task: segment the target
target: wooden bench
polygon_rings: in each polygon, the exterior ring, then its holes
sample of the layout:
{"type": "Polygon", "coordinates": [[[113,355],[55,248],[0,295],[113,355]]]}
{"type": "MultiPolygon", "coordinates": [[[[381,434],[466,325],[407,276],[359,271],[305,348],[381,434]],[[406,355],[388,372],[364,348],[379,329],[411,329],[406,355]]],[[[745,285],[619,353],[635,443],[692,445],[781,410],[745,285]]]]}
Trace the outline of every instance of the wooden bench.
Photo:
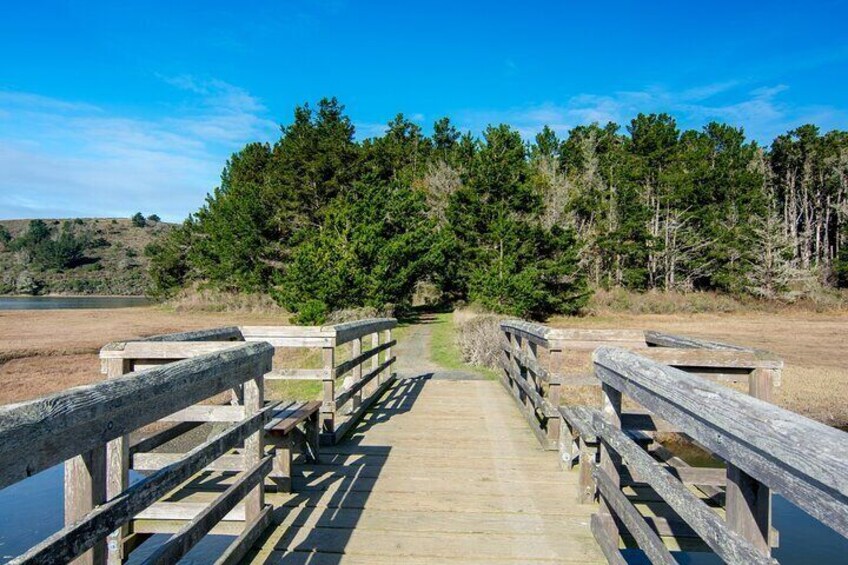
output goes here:
{"type": "Polygon", "coordinates": [[[319,419],[320,409],[322,404],[319,400],[308,402],[292,402],[284,405],[271,416],[271,420],[266,424],[265,429],[271,444],[275,446],[274,468],[269,477],[279,492],[290,492],[292,480],[292,462],[294,449],[299,447],[309,463],[317,463],[319,456],[320,423],[319,419]],[[303,430],[297,427],[302,424],[303,430]]]}

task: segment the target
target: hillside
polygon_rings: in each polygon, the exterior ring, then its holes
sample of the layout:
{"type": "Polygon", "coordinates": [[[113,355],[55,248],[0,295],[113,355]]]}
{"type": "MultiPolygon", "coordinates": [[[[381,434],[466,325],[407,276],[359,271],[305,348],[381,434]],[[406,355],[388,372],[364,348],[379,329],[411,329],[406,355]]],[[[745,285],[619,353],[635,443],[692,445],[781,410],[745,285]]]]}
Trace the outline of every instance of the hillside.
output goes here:
{"type": "Polygon", "coordinates": [[[7,243],[0,242],[0,294],[68,294],[101,295],[143,295],[148,283],[147,261],[143,248],[158,236],[171,230],[174,225],[150,220],[145,227],[136,226],[130,219],[95,218],[91,219],[42,219],[47,228],[44,241],[57,247],[60,242],[72,242],[75,254],[72,261],[45,261],[29,246],[22,245],[29,235],[31,219],[0,220],[0,224],[11,238],[7,243]]]}

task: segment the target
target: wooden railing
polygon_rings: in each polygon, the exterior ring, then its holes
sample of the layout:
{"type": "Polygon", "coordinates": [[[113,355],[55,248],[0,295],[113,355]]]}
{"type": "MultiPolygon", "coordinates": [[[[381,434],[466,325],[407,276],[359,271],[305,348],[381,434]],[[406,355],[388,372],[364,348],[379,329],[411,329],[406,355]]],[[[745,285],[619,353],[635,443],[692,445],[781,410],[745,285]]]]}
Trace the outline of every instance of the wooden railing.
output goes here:
{"type": "Polygon", "coordinates": [[[503,338],[501,361],[504,373],[501,381],[516,401],[522,413],[544,448],[554,450],[559,443],[560,427],[559,405],[561,378],[555,373],[559,368],[562,350],[548,339],[551,329],[541,325],[519,320],[509,320],[501,323],[503,338]],[[540,359],[540,347],[547,352],[547,363],[540,359]]]}
{"type": "MultiPolygon", "coordinates": [[[[80,557],[80,562],[104,563],[107,556],[107,535],[111,542],[119,540],[127,524],[183,483],[236,447],[242,446],[243,470],[225,490],[176,532],[146,560],[152,563],[175,562],[243,500],[245,526],[221,561],[236,562],[244,553],[246,539],[254,539],[270,521],[270,508],[264,504],[263,482],[273,463],[263,450],[263,426],[277,405],[263,405],[264,376],[271,368],[273,348],[264,343],[244,344],[231,343],[196,357],[110,379],[21,404],[0,407],[0,489],[65,461],[65,527],[11,562],[16,563],[62,563],[80,557]],[[200,406],[232,424],[167,466],[129,486],[126,474],[129,447],[127,438],[132,431],[200,406]],[[198,405],[203,401],[232,389],[241,389],[243,401],[237,406],[198,405]]],[[[172,344],[163,340],[154,344],[173,355],[172,344]]],[[[108,371],[125,360],[117,358],[104,361],[108,371]]],[[[110,559],[120,559],[120,548],[109,547],[110,559]]]]}
{"type": "Polygon", "coordinates": [[[391,384],[396,376],[392,369],[396,359],[391,352],[397,341],[392,339],[392,331],[397,325],[397,320],[390,318],[376,318],[320,327],[308,327],[290,326],[240,327],[241,333],[246,341],[264,341],[278,347],[320,348],[322,352],[322,369],[274,370],[265,379],[296,379],[319,380],[323,383],[321,418],[321,441],[325,444],[332,444],[342,439],[368,408],[391,384]],[[350,344],[348,359],[341,360],[345,344],[350,344]]]}
{"type": "MultiPolygon", "coordinates": [[[[501,323],[503,338],[503,384],[510,390],[540,442],[547,449],[557,449],[558,443],[566,442],[564,464],[569,468],[578,455],[579,441],[560,431],[561,418],[558,410],[563,382],[567,382],[564,371],[567,354],[579,351],[591,352],[599,346],[611,345],[639,351],[643,355],[668,365],[709,379],[726,383],[747,382],[750,394],[764,400],[771,400],[773,388],[779,386],[783,361],[771,353],[738,346],[651,331],[634,330],[560,329],[520,320],[508,320],[501,323]]],[[[600,384],[595,377],[581,380],[580,384],[600,384]]]]}
{"type": "Polygon", "coordinates": [[[392,348],[395,319],[371,319],[323,327],[274,326],[227,327],[177,333],[109,344],[100,350],[101,368],[108,380],[38,400],[0,409],[0,489],[65,460],[65,528],[30,550],[14,562],[60,562],[78,558],[80,563],[122,563],[133,549],[153,533],[172,533],[171,539],[155,551],[149,562],[174,562],[210,531],[238,536],[218,562],[237,562],[271,521],[271,508],[263,503],[266,476],[272,488],[290,489],[292,449],[298,446],[311,462],[317,458],[319,432],[322,443],[336,443],[394,380],[392,348]],[[163,497],[202,471],[238,473],[236,481],[211,503],[162,501],[163,497]],[[266,381],[311,379],[323,384],[319,423],[317,402],[266,402],[266,381]],[[281,348],[321,349],[323,368],[273,368],[274,351],[281,348]],[[158,450],[167,443],[185,441],[186,434],[203,423],[230,423],[230,427],[198,447],[158,450]],[[149,476],[130,485],[133,470],[149,476]],[[346,350],[351,352],[344,361],[336,360],[346,350]],[[370,335],[368,349],[362,343],[370,335]]]}
{"type": "Polygon", "coordinates": [[[695,535],[724,561],[731,563],[773,563],[769,550],[776,542],[771,523],[771,492],[779,494],[843,536],[848,535],[848,434],[732,389],[625,350],[605,347],[594,352],[595,374],[602,383],[603,407],[564,407],[559,411],[583,436],[599,438],[601,449],[597,464],[592,458],[580,459],[595,480],[601,504],[591,523],[594,535],[611,563],[624,563],[619,551],[619,535],[630,536],[654,563],[676,563],[662,539],[666,536],[679,537],[684,530],[695,535]],[[692,439],[726,465],[724,469],[687,467],[668,455],[667,450],[652,452],[639,445],[640,422],[649,421],[654,429],[674,429],[692,439]],[[654,502],[650,517],[642,514],[622,489],[648,486],[670,511],[666,513],[654,502]],[[624,409],[624,398],[648,410],[647,414],[624,409]]]}

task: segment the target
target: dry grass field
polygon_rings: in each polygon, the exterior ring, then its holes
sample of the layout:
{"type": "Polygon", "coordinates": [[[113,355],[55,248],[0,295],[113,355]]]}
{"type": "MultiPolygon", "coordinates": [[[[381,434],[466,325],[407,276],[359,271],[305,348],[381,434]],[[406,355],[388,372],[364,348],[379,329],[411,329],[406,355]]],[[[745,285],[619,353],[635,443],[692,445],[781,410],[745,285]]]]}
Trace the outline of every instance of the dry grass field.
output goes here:
{"type": "Polygon", "coordinates": [[[781,387],[776,390],[775,400],[779,405],[831,425],[848,427],[848,313],[820,313],[797,311],[788,311],[783,313],[762,313],[639,315],[613,314],[581,318],[562,317],[551,320],[549,326],[560,327],[649,329],[755,347],[781,355],[785,362],[781,387]]]}
{"type": "Polygon", "coordinates": [[[274,325],[285,324],[287,319],[285,314],[240,314],[236,313],[176,312],[153,306],[138,308],[75,310],[0,310],[0,404],[18,402],[101,379],[98,351],[105,343],[157,334],[228,325],[263,324],[274,325]]]}
{"type": "MultiPolygon", "coordinates": [[[[108,342],[156,334],[225,325],[260,324],[287,324],[286,314],[178,312],[160,307],[144,307],[107,310],[58,310],[0,311],[0,403],[17,402],[101,379],[97,351],[108,342]]],[[[782,387],[776,391],[776,401],[782,406],[829,424],[843,427],[848,426],[848,313],[787,312],[783,313],[751,313],[671,315],[611,314],[579,318],[554,318],[549,325],[560,327],[627,328],[652,329],[756,347],[782,355],[786,363],[782,387]]]]}

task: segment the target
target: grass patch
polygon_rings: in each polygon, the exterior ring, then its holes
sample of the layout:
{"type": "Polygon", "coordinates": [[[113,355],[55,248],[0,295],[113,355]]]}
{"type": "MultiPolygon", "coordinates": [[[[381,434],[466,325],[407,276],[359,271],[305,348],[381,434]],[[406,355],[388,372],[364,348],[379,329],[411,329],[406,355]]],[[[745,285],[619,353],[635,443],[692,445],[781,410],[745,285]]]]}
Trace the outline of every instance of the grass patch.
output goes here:
{"type": "Polygon", "coordinates": [[[468,364],[463,361],[461,353],[456,341],[456,327],[454,321],[454,313],[436,313],[432,326],[431,335],[431,349],[430,353],[432,361],[441,366],[450,370],[474,372],[491,380],[498,380],[498,373],[491,369],[468,364]]]}

